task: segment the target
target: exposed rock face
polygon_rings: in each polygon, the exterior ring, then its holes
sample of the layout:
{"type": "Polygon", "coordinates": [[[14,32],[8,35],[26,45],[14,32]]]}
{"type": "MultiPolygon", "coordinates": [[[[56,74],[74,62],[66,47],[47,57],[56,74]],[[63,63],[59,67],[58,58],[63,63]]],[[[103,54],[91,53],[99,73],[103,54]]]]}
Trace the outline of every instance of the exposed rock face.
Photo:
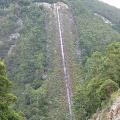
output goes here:
{"type": "Polygon", "coordinates": [[[94,115],[92,119],[89,120],[120,120],[120,97],[119,97],[114,101],[116,102],[113,102],[112,106],[108,109],[110,110],[103,110],[99,112],[98,112],[94,115]]]}
{"type": "Polygon", "coordinates": [[[10,41],[15,40],[17,40],[20,36],[20,34],[18,33],[14,33],[9,36],[10,40],[10,41]]]}
{"type": "Polygon", "coordinates": [[[108,24],[112,25],[111,21],[101,15],[97,13],[94,13],[94,15],[100,18],[107,24],[108,24]]]}
{"type": "Polygon", "coordinates": [[[110,112],[108,114],[108,120],[120,120],[120,97],[118,98],[117,98],[115,102],[113,104],[110,109],[110,112]]]}
{"type": "Polygon", "coordinates": [[[68,5],[63,3],[64,2],[59,2],[52,4],[47,3],[43,2],[36,2],[35,4],[40,7],[41,5],[43,7],[50,12],[51,11],[56,7],[54,6],[59,6],[63,9],[69,9],[68,5]]]}
{"type": "Polygon", "coordinates": [[[12,45],[9,50],[8,52],[8,56],[14,54],[13,50],[15,49],[16,45],[12,45]]]}
{"type": "Polygon", "coordinates": [[[56,5],[61,7],[65,9],[69,9],[68,5],[63,3],[64,2],[59,2],[57,3],[56,4],[56,5]]]}
{"type": "Polygon", "coordinates": [[[46,10],[51,11],[52,9],[52,4],[47,3],[43,2],[38,2],[34,3],[39,7],[41,6],[45,8],[46,10]]]}

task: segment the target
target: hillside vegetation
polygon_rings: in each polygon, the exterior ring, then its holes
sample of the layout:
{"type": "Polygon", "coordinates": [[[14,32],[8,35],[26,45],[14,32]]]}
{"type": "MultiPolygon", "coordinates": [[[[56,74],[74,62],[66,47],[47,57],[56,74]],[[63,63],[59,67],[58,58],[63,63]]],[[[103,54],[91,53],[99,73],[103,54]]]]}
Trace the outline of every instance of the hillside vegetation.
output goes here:
{"type": "Polygon", "coordinates": [[[24,27],[21,33],[21,36],[19,40],[16,45],[16,49],[13,52],[15,53],[7,58],[8,62],[7,63],[8,65],[9,77],[15,81],[15,89],[17,89],[16,93],[19,97],[17,103],[16,102],[16,107],[24,112],[27,119],[33,120],[37,119],[41,119],[45,117],[47,118],[47,87],[45,82],[46,70],[47,61],[46,60],[46,43],[45,24],[45,19],[46,13],[38,8],[32,5],[29,9],[25,8],[21,10],[21,18],[23,18],[24,23],[24,27]]]}
{"type": "MultiPolygon", "coordinates": [[[[59,59],[59,53],[57,47],[57,31],[55,35],[56,28],[54,31],[55,26],[54,21],[48,21],[53,17],[49,18],[50,13],[41,6],[39,7],[34,3],[39,2],[48,2],[46,3],[62,2],[66,3],[69,7],[72,14],[73,23],[77,31],[76,43],[70,41],[72,37],[66,35],[67,37],[66,47],[68,47],[71,54],[68,51],[68,58],[70,57],[69,63],[73,63],[72,58],[77,54],[73,50],[77,48],[79,49],[81,54],[75,58],[77,64],[73,70],[77,69],[77,74],[75,74],[73,89],[73,107],[75,114],[76,120],[87,120],[91,118],[97,111],[100,111],[106,107],[110,102],[112,94],[118,91],[120,87],[120,10],[103,3],[96,0],[17,0],[1,0],[0,3],[0,58],[5,60],[7,66],[7,70],[8,78],[12,81],[13,87],[12,91],[17,97],[17,102],[15,96],[9,93],[10,83],[6,76],[5,68],[4,64],[0,61],[1,80],[0,91],[4,90],[4,95],[1,91],[0,96],[2,97],[6,96],[4,102],[0,102],[0,110],[4,114],[0,114],[0,119],[3,120],[22,120],[24,114],[24,120],[66,120],[68,116],[66,118],[66,102],[63,97],[65,89],[63,83],[61,76],[59,76],[58,72],[62,74],[60,66],[58,63],[59,59]],[[111,22],[107,23],[101,18],[105,18],[111,22]],[[22,113],[16,113],[13,109],[17,111],[22,111],[22,113]],[[52,26],[47,27],[50,22],[52,26]],[[68,44],[68,38],[70,39],[68,44]],[[71,58],[70,55],[74,55],[71,58]]],[[[72,71],[74,75],[75,71],[72,71]]]]}
{"type": "Polygon", "coordinates": [[[111,7],[103,3],[101,3],[97,1],[86,0],[84,1],[80,0],[72,1],[69,4],[73,12],[77,27],[79,36],[79,45],[81,49],[82,53],[82,61],[81,78],[78,82],[82,80],[83,82],[76,87],[76,93],[74,98],[74,102],[76,114],[76,118],[79,120],[83,120],[88,119],[97,111],[100,110],[107,105],[108,101],[110,100],[111,94],[119,89],[120,85],[119,81],[120,77],[119,56],[120,58],[120,45],[119,40],[120,42],[120,36],[119,31],[120,30],[116,29],[119,25],[120,10],[111,7]],[[101,17],[95,15],[94,13],[97,13],[108,19],[112,22],[113,26],[109,23],[105,23],[101,17]],[[112,16],[116,15],[116,17],[112,16]]]}
{"type": "MultiPolygon", "coordinates": [[[[41,9],[36,6],[29,3],[29,4],[24,1],[20,1],[19,0],[17,9],[15,6],[15,11],[11,10],[14,8],[14,1],[9,1],[10,5],[3,9],[1,7],[1,12],[3,13],[0,18],[4,19],[2,24],[0,24],[1,26],[1,37],[6,39],[6,42],[0,48],[7,52],[3,55],[0,57],[4,57],[6,61],[7,67],[7,72],[9,77],[13,83],[14,88],[13,91],[17,96],[18,98],[14,108],[21,111],[25,114],[26,119],[34,120],[37,119],[47,119],[47,108],[48,110],[47,103],[47,93],[46,74],[47,70],[46,68],[47,64],[46,49],[46,37],[45,22],[45,18],[47,14],[41,7],[41,9]],[[16,33],[14,25],[16,25],[16,20],[20,18],[23,24],[21,29],[22,30],[16,31],[20,33],[20,37],[16,39],[13,38],[11,42],[8,40],[10,35],[16,33]],[[3,15],[6,11],[7,17],[3,15]],[[11,50],[12,51],[8,54],[6,53],[11,50]],[[15,18],[15,21],[11,20],[15,18]],[[7,44],[7,48],[5,47],[7,44]]],[[[17,30],[21,27],[17,26],[17,30]]],[[[4,39],[3,42],[5,41],[4,39]]],[[[3,53],[2,51],[0,52],[3,53]]]]}
{"type": "Polygon", "coordinates": [[[16,100],[16,96],[15,96],[9,92],[11,88],[12,83],[8,80],[6,73],[5,66],[3,62],[4,61],[0,61],[0,112],[1,110],[0,115],[0,119],[3,120],[11,120],[9,119],[16,120],[21,120],[23,119],[22,114],[23,113],[18,113],[12,109],[14,108],[11,107],[11,103],[12,105],[16,100]]]}

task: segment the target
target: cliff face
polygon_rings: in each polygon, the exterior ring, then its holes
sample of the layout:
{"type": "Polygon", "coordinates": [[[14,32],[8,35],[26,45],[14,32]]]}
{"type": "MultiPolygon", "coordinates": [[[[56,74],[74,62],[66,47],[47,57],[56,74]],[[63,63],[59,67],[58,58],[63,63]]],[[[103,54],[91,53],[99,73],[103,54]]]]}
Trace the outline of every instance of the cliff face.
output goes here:
{"type": "Polygon", "coordinates": [[[105,106],[108,106],[103,109],[104,110],[99,111],[95,114],[93,116],[90,120],[120,120],[120,96],[117,96],[114,100],[110,100],[112,101],[112,103],[110,106],[109,104],[105,106]]]}

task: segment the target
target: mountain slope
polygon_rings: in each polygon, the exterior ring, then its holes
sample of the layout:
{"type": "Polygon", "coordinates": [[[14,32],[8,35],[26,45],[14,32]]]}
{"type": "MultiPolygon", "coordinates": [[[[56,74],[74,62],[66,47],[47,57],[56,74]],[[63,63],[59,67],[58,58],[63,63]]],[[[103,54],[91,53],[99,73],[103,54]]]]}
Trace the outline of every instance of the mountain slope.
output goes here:
{"type": "MultiPolygon", "coordinates": [[[[79,38],[79,47],[81,48],[82,52],[82,66],[83,66],[80,73],[81,73],[81,79],[79,79],[79,83],[83,82],[76,87],[75,102],[74,102],[76,114],[76,119],[81,120],[89,119],[96,111],[98,111],[104,107],[107,106],[106,102],[110,101],[110,97],[113,92],[118,90],[119,82],[119,65],[117,61],[116,62],[118,66],[118,67],[113,65],[115,65],[115,59],[118,59],[119,53],[119,42],[117,43],[115,42],[120,41],[120,36],[119,31],[113,29],[113,25],[110,24],[112,23],[105,22],[103,19],[104,16],[101,16],[104,9],[107,9],[109,12],[108,8],[111,8],[107,5],[104,5],[108,7],[103,8],[103,6],[98,10],[99,7],[102,3],[95,1],[94,2],[98,4],[92,4],[93,2],[88,0],[84,1],[81,0],[71,1],[67,3],[71,6],[72,12],[77,25],[79,38]],[[99,17],[95,15],[96,11],[102,12],[101,13],[99,17]],[[114,42],[117,44],[111,44],[107,50],[106,54],[106,50],[105,50],[110,43],[114,43],[114,42]],[[114,48],[116,45],[116,49],[114,48]],[[108,56],[106,56],[107,53],[108,56]]],[[[116,13],[120,10],[116,9],[116,13]]],[[[110,13],[111,14],[112,13],[108,12],[108,17],[110,13]]],[[[111,9],[111,11],[114,10],[115,9],[111,9]]]]}
{"type": "Polygon", "coordinates": [[[14,85],[13,92],[18,96],[18,100],[13,108],[23,111],[27,120],[72,120],[83,120],[88,119],[97,111],[105,107],[106,101],[108,102],[112,93],[118,90],[119,86],[119,65],[119,48],[120,35],[119,32],[119,10],[97,1],[85,0],[62,0],[62,2],[46,0],[21,0],[17,2],[13,1],[1,3],[2,8],[0,10],[0,16],[2,22],[0,25],[1,29],[0,33],[1,37],[0,41],[1,47],[0,45],[1,53],[0,51],[1,58],[4,58],[7,64],[9,78],[13,81],[14,85]],[[111,22],[105,22],[106,19],[111,22]]]}

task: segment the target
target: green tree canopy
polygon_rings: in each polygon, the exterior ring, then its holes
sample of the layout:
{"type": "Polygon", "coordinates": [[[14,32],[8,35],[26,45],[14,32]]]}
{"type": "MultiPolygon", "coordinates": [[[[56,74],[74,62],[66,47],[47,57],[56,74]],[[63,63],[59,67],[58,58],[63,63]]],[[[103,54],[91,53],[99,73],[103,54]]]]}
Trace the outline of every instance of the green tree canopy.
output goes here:
{"type": "Polygon", "coordinates": [[[0,120],[22,120],[22,117],[12,109],[11,104],[15,102],[16,98],[16,96],[15,96],[9,92],[11,87],[11,83],[8,79],[7,77],[4,63],[1,61],[0,62],[0,120]]]}

